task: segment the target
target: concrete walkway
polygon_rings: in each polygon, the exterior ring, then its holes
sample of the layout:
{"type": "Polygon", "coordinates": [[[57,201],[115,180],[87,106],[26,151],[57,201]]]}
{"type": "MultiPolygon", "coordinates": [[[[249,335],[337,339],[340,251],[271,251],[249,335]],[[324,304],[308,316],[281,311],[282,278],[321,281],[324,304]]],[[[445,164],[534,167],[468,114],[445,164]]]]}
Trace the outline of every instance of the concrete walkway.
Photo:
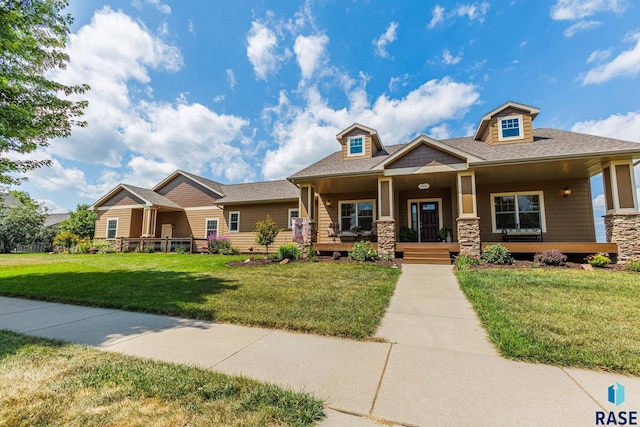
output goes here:
{"type": "Polygon", "coordinates": [[[365,342],[153,315],[0,297],[0,329],[91,345],[105,350],[198,366],[231,374],[240,374],[309,392],[325,400],[328,416],[322,426],[418,425],[423,426],[584,426],[595,425],[595,411],[640,410],[640,379],[588,371],[514,362],[501,358],[487,339],[474,313],[459,289],[450,266],[405,265],[389,310],[377,334],[389,342],[365,342]],[[618,408],[607,402],[607,388],[617,381],[626,386],[626,402],[618,408]]]}

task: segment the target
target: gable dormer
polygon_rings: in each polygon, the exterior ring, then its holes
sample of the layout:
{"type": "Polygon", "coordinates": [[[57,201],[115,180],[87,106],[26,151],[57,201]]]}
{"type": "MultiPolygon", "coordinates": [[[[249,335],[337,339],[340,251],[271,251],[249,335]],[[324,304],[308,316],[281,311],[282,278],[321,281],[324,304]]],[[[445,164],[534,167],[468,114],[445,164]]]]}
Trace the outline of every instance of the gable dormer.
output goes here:
{"type": "Polygon", "coordinates": [[[533,133],[532,122],[541,111],[537,108],[509,101],[483,116],[474,136],[475,140],[482,141],[490,145],[496,145],[526,142],[533,142],[533,133]]]}
{"type": "Polygon", "coordinates": [[[342,146],[342,159],[346,160],[370,158],[383,149],[379,136],[376,130],[367,127],[356,123],[351,126],[340,133],[336,137],[342,146]]]}

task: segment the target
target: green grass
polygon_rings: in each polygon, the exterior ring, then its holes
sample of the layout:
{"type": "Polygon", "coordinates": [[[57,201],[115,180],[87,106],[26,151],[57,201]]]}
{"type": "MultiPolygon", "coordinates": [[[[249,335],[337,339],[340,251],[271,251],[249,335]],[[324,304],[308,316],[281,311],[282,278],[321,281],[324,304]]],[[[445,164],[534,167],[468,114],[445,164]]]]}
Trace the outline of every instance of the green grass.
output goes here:
{"type": "Polygon", "coordinates": [[[351,263],[296,263],[284,265],[273,264],[255,267],[226,267],[226,262],[245,258],[206,255],[124,254],[99,255],[0,255],[0,295],[181,316],[199,319],[363,339],[373,335],[390,301],[399,273],[397,269],[351,263]]]}
{"type": "Polygon", "coordinates": [[[173,364],[157,362],[100,351],[91,348],[0,331],[0,425],[49,426],[53,425],[94,426],[116,425],[137,426],[210,426],[214,425],[237,426],[309,426],[322,417],[322,402],[307,394],[295,392],[245,378],[229,376],[201,369],[173,364]]]}
{"type": "Polygon", "coordinates": [[[490,269],[457,271],[457,275],[463,291],[468,297],[486,328],[490,337],[504,356],[515,359],[558,365],[598,369],[640,376],[640,275],[632,273],[601,271],[529,269],[516,270],[490,269]]]}

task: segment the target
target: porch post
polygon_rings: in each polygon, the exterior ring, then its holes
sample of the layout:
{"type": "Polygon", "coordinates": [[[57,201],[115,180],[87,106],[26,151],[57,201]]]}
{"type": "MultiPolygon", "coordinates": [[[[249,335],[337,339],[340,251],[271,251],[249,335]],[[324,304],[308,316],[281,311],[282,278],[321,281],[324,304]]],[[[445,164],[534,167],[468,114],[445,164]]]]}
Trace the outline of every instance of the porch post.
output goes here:
{"type": "Polygon", "coordinates": [[[396,239],[396,228],[394,212],[393,187],[393,179],[390,177],[378,178],[378,219],[376,223],[378,247],[378,253],[381,258],[395,259],[396,239]]]}
{"type": "Polygon", "coordinates": [[[608,162],[602,165],[602,174],[604,183],[606,214],[604,218],[607,242],[616,243],[618,248],[618,262],[624,263],[631,259],[640,257],[640,215],[637,198],[633,165],[632,160],[608,162]]]}
{"type": "Polygon", "coordinates": [[[475,175],[474,171],[464,171],[457,174],[457,188],[458,208],[459,216],[456,220],[458,242],[460,246],[460,253],[479,257],[481,252],[480,227],[480,220],[477,214],[476,188],[475,175]]]}
{"type": "Polygon", "coordinates": [[[303,242],[299,243],[303,256],[307,256],[309,247],[316,243],[317,239],[317,213],[315,207],[315,189],[312,185],[308,184],[300,186],[299,209],[299,216],[307,221],[308,221],[308,233],[303,242]]]}
{"type": "Polygon", "coordinates": [[[149,207],[145,207],[143,212],[142,229],[142,237],[155,237],[155,233],[157,217],[157,208],[149,207]]]}

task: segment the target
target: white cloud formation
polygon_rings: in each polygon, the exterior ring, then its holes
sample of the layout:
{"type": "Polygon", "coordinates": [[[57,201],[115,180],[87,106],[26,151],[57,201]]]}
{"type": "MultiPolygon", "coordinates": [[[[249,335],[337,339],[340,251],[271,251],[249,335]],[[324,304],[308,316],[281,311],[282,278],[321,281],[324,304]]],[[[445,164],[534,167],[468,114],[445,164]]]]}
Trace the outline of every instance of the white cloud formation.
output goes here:
{"type": "Polygon", "coordinates": [[[612,53],[612,49],[607,49],[609,50],[596,50],[591,53],[586,62],[587,63],[598,62],[602,62],[608,59],[612,53]]]}
{"type": "Polygon", "coordinates": [[[462,60],[463,55],[461,51],[457,56],[454,57],[448,49],[444,49],[442,56],[443,60],[444,63],[448,65],[454,65],[458,63],[462,60]]]}
{"type": "Polygon", "coordinates": [[[329,37],[323,34],[308,36],[299,36],[295,38],[294,51],[297,62],[301,70],[302,78],[306,80],[312,77],[318,66],[322,64],[325,54],[326,45],[329,41],[329,37]]]}
{"type": "Polygon", "coordinates": [[[275,32],[270,29],[265,25],[258,21],[253,21],[252,26],[247,37],[247,56],[253,67],[256,75],[259,79],[266,80],[269,76],[277,71],[279,60],[276,51],[278,41],[275,32]]]}
{"type": "MultiPolygon", "coordinates": [[[[266,152],[262,173],[266,179],[275,179],[285,177],[339,148],[335,135],[355,122],[377,129],[384,144],[390,145],[407,142],[418,133],[449,119],[462,116],[478,99],[479,95],[474,85],[456,82],[449,78],[438,80],[428,81],[401,99],[394,99],[381,94],[371,105],[364,87],[359,86],[346,93],[350,103],[348,107],[336,110],[329,106],[316,87],[311,87],[306,90],[306,106],[300,107],[292,106],[286,96],[281,96],[279,105],[270,109],[272,113],[279,112],[278,117],[273,127],[272,136],[279,146],[266,152]]],[[[442,132],[444,128],[435,128],[442,132]]]]}
{"type": "Polygon", "coordinates": [[[231,69],[226,69],[227,82],[229,86],[232,90],[234,90],[236,85],[236,80],[234,71],[231,69]]]}
{"type": "Polygon", "coordinates": [[[392,77],[389,82],[388,85],[389,92],[393,92],[397,91],[400,87],[405,87],[408,85],[409,75],[405,73],[401,76],[396,77],[392,77]]]}
{"type": "Polygon", "coordinates": [[[194,34],[196,34],[194,26],[193,20],[189,19],[188,22],[188,29],[189,33],[196,35],[194,34]]]}
{"type": "Polygon", "coordinates": [[[603,24],[601,21],[589,20],[582,20],[577,22],[569,27],[563,32],[564,36],[570,38],[576,35],[577,33],[590,30],[598,27],[603,24]]]}
{"type": "Polygon", "coordinates": [[[397,39],[396,31],[398,26],[397,22],[392,21],[389,25],[386,31],[376,39],[371,42],[375,48],[375,54],[380,57],[385,58],[390,57],[386,49],[387,45],[393,42],[397,39]]]}
{"type": "Polygon", "coordinates": [[[598,66],[585,74],[582,80],[583,85],[603,83],[616,77],[633,77],[640,73],[640,31],[626,37],[625,41],[631,42],[635,42],[635,46],[630,49],[623,52],[609,62],[598,66]]]}
{"type": "Polygon", "coordinates": [[[437,4],[432,11],[432,18],[427,27],[432,29],[439,24],[443,24],[448,20],[452,20],[456,18],[460,18],[467,17],[472,22],[474,21],[483,22],[490,6],[489,2],[483,1],[479,3],[477,2],[465,4],[458,3],[454,8],[448,11],[443,7],[437,4]]]}
{"type": "Polygon", "coordinates": [[[551,17],[555,20],[577,20],[594,15],[600,12],[612,12],[620,14],[624,12],[627,6],[627,0],[558,0],[551,10],[551,17]]]}
{"type": "Polygon", "coordinates": [[[640,111],[630,112],[624,114],[614,114],[604,119],[578,122],[572,126],[571,131],[625,140],[640,142],[640,111]]]}
{"type": "Polygon", "coordinates": [[[171,12],[171,8],[168,4],[163,3],[159,0],[147,0],[147,2],[151,4],[157,8],[160,12],[166,14],[170,14],[171,12]]]}

